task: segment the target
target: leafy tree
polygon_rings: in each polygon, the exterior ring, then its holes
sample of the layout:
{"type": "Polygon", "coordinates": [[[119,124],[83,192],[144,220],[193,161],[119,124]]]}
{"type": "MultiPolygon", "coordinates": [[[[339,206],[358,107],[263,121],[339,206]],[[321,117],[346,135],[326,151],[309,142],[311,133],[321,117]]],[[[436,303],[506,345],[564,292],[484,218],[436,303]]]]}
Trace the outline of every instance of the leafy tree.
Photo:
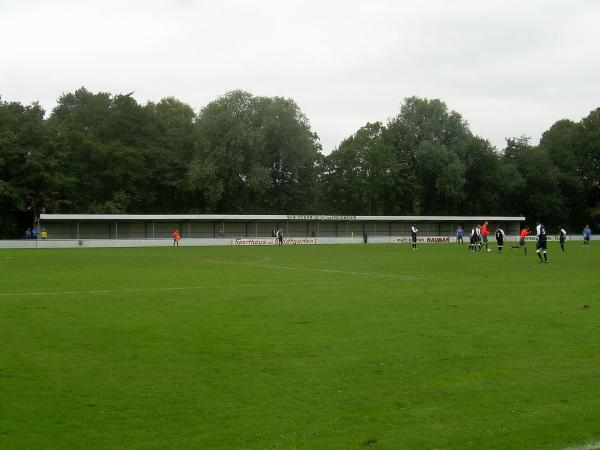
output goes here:
{"type": "Polygon", "coordinates": [[[422,142],[416,153],[416,171],[421,183],[422,213],[427,215],[438,214],[456,214],[464,198],[465,168],[455,153],[442,145],[438,145],[428,142],[422,142]]]}
{"type": "Polygon", "coordinates": [[[145,211],[152,211],[166,213],[172,213],[190,211],[194,211],[194,199],[186,175],[194,155],[193,144],[195,113],[190,106],[171,97],[161,99],[158,103],[149,102],[144,108],[149,116],[149,123],[153,130],[152,138],[145,144],[146,164],[146,177],[144,201],[142,206],[145,211]]]}
{"type": "Polygon", "coordinates": [[[197,117],[194,143],[195,155],[188,172],[189,183],[200,195],[203,210],[229,212],[302,212],[314,199],[316,194],[315,183],[317,179],[316,165],[320,148],[317,136],[311,132],[308,121],[295,103],[291,100],[280,98],[255,97],[245,91],[233,91],[206,106],[197,117]]]}
{"type": "Polygon", "coordinates": [[[586,219],[587,213],[585,203],[585,188],[582,180],[583,166],[580,151],[581,146],[580,142],[582,131],[582,126],[569,120],[560,120],[543,134],[539,146],[557,169],[556,175],[559,188],[563,197],[563,208],[557,219],[564,224],[571,223],[583,223],[586,219]]]}
{"type": "Polygon", "coordinates": [[[0,101],[0,211],[4,218],[0,224],[0,233],[4,235],[16,235],[19,229],[32,225],[36,216],[59,201],[58,187],[64,180],[61,163],[61,155],[53,144],[44,120],[44,110],[36,103],[26,107],[16,102],[9,103],[0,101]]]}
{"type": "Polygon", "coordinates": [[[531,146],[527,137],[507,138],[507,146],[504,151],[504,158],[508,164],[516,168],[524,181],[524,187],[521,183],[522,191],[514,193],[512,201],[519,207],[531,223],[538,219],[542,221],[548,226],[552,227],[564,223],[565,200],[559,187],[559,170],[543,148],[531,146]]]}
{"type": "Polygon", "coordinates": [[[464,194],[462,205],[459,209],[459,213],[468,215],[493,214],[503,214],[511,204],[511,198],[516,187],[516,182],[510,185],[505,182],[505,177],[511,177],[511,172],[507,166],[503,166],[500,155],[488,141],[478,137],[473,136],[466,139],[460,149],[459,159],[465,167],[465,176],[464,194]]]}
{"type": "Polygon", "coordinates": [[[585,193],[587,206],[596,209],[600,208],[600,108],[597,108],[581,121],[580,139],[578,142],[579,168],[580,179],[585,193]]]}
{"type": "Polygon", "coordinates": [[[404,181],[414,182],[414,178],[408,172],[406,167],[396,161],[393,148],[387,140],[385,127],[381,123],[377,122],[363,127],[354,135],[344,140],[338,148],[324,159],[325,171],[323,179],[325,195],[328,200],[328,210],[339,213],[367,214],[371,215],[398,214],[405,208],[412,208],[412,191],[415,186],[407,186],[404,181]]]}

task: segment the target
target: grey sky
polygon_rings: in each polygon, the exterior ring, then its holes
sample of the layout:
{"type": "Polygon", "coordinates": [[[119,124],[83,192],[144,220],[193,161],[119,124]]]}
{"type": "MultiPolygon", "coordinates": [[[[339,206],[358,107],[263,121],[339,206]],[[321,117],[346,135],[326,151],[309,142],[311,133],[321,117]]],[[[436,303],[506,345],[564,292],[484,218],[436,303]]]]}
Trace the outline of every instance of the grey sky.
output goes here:
{"type": "Polygon", "coordinates": [[[241,88],[257,95],[292,97],[297,102],[320,137],[326,154],[368,121],[385,121],[396,114],[403,99],[412,95],[442,99],[470,123],[472,131],[502,148],[506,136],[529,135],[536,144],[542,132],[560,118],[579,120],[600,105],[600,1],[494,1],[438,0],[408,1],[305,0],[217,1],[190,0],[136,1],[0,0],[0,94],[4,100],[38,101],[49,111],[60,95],[83,86],[92,91],[123,93],[135,91],[134,98],[143,103],[171,95],[198,109],[228,91],[241,88]]]}

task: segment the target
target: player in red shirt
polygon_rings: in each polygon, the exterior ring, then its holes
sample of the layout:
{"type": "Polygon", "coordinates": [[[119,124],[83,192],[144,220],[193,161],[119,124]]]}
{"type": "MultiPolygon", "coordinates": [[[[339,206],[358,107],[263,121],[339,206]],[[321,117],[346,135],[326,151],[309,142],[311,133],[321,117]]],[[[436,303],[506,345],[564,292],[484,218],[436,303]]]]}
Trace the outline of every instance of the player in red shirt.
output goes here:
{"type": "Polygon", "coordinates": [[[488,222],[486,221],[481,228],[481,232],[483,243],[485,244],[486,250],[487,251],[489,251],[488,244],[488,234],[489,236],[488,222]]]}
{"type": "Polygon", "coordinates": [[[175,246],[179,246],[179,241],[181,237],[179,230],[175,230],[172,234],[173,240],[173,245],[175,246]]]}
{"type": "Polygon", "coordinates": [[[519,241],[519,246],[523,248],[526,256],[528,255],[525,238],[530,234],[530,230],[529,227],[525,227],[525,228],[521,230],[519,241]]]}

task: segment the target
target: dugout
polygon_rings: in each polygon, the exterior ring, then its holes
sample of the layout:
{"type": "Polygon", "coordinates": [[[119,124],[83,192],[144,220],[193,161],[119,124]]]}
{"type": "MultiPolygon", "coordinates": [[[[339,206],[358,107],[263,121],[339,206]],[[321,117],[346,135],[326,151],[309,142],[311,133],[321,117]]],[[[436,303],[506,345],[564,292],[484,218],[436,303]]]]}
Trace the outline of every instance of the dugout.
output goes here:
{"type": "Polygon", "coordinates": [[[458,224],[463,226],[467,237],[472,225],[489,221],[492,234],[499,225],[503,228],[507,236],[519,235],[520,224],[526,219],[522,217],[476,216],[352,216],[330,215],[152,215],[104,214],[42,214],[39,219],[39,228],[46,228],[49,239],[161,239],[170,238],[173,230],[178,229],[181,233],[182,238],[243,238],[270,237],[274,228],[282,227],[285,237],[317,237],[334,238],[361,237],[366,233],[369,237],[410,236],[411,225],[415,223],[421,236],[442,237],[453,237],[458,224]]]}

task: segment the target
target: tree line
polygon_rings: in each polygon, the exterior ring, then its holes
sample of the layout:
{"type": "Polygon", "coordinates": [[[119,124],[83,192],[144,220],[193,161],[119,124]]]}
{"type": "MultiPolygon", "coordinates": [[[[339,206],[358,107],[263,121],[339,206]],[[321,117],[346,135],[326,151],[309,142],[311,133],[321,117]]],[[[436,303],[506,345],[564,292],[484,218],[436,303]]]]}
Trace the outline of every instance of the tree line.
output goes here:
{"type": "Polygon", "coordinates": [[[587,223],[600,225],[600,107],[578,122],[561,119],[544,132],[539,145],[532,145],[528,137],[507,138],[504,149],[496,149],[489,141],[472,133],[463,117],[438,99],[405,98],[397,115],[386,122],[367,123],[326,156],[309,121],[293,100],[279,97],[259,97],[243,91],[232,91],[209,103],[196,114],[190,106],[172,97],[141,105],[130,95],[93,93],[83,88],[61,96],[48,116],[38,103],[28,105],[0,100],[0,237],[18,237],[40,213],[208,213],[390,215],[525,215],[531,222],[539,218],[549,226],[580,227],[587,223]]]}

